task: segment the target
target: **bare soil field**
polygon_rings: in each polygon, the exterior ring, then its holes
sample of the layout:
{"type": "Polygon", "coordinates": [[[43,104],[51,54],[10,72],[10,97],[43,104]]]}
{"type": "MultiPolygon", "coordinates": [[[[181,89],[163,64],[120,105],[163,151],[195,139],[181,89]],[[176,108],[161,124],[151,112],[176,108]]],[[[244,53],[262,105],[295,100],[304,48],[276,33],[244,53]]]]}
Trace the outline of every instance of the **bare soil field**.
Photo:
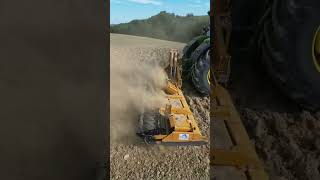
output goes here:
{"type": "MultiPolygon", "coordinates": [[[[110,153],[111,169],[111,178],[114,179],[184,179],[209,179],[209,145],[194,147],[187,146],[181,147],[165,147],[157,145],[146,145],[143,140],[136,137],[135,130],[138,120],[138,110],[142,107],[156,106],[161,98],[161,93],[157,91],[156,87],[154,91],[145,91],[142,85],[145,81],[156,84],[154,87],[161,86],[158,83],[163,81],[161,66],[168,60],[170,48],[176,48],[182,50],[185,44],[142,37],[115,34],[111,34],[110,46],[111,62],[111,120],[110,124],[111,130],[111,149],[110,153]]],[[[209,136],[209,98],[199,96],[192,88],[184,87],[184,93],[192,111],[199,122],[199,126],[205,136],[209,136]]]]}
{"type": "Polygon", "coordinates": [[[291,101],[275,87],[270,78],[259,63],[258,59],[247,57],[237,56],[233,58],[233,63],[230,87],[228,88],[233,97],[235,105],[242,116],[242,119],[252,142],[255,146],[260,159],[264,162],[265,168],[271,180],[320,180],[320,112],[310,112],[300,107],[294,102],[291,101]]]}
{"type": "MultiPolygon", "coordinates": [[[[143,141],[135,136],[135,126],[138,116],[138,109],[142,107],[157,107],[162,94],[156,91],[146,92],[142,87],[140,81],[148,81],[160,88],[163,77],[161,67],[168,58],[170,48],[182,49],[184,44],[147,38],[115,34],[111,34],[111,125],[111,179],[209,179],[209,145],[197,147],[168,147],[145,145],[143,141]]],[[[278,91],[261,67],[254,62],[246,60],[241,57],[233,57],[233,63],[231,79],[228,89],[240,114],[258,154],[263,162],[271,180],[320,180],[320,112],[310,112],[302,109],[278,91]]],[[[209,136],[209,98],[200,96],[189,83],[183,85],[185,95],[204,135],[209,136]]]]}

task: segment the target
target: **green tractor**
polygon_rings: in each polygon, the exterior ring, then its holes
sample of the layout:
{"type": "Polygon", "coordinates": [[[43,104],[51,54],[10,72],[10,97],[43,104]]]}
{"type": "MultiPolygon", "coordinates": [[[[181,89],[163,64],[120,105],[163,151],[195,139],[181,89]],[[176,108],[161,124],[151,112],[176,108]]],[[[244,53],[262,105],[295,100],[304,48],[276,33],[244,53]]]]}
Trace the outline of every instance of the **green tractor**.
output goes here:
{"type": "MultiPolygon", "coordinates": [[[[274,83],[282,93],[303,107],[312,110],[320,110],[320,0],[314,0],[241,0],[237,1],[229,0],[225,0],[231,3],[232,36],[230,45],[232,50],[244,50],[256,56],[251,60],[259,60],[261,65],[266,71],[274,83]]],[[[208,95],[210,91],[208,81],[209,65],[207,54],[210,54],[209,36],[205,35],[201,35],[193,39],[184,49],[184,69],[185,75],[189,76],[198,91],[204,94],[208,95]]]]}
{"type": "Polygon", "coordinates": [[[210,66],[210,28],[204,28],[203,32],[204,33],[194,38],[184,47],[183,52],[183,77],[185,77],[185,79],[191,79],[196,89],[201,93],[205,95],[209,95],[210,91],[210,83],[209,78],[210,70],[209,72],[210,66]]]}

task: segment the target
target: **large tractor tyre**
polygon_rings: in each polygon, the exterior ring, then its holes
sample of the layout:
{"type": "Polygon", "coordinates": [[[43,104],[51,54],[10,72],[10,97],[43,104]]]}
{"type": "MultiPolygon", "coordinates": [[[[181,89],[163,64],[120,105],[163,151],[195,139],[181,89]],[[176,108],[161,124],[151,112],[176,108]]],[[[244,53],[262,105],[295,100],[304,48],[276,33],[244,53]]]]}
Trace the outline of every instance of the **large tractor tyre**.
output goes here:
{"type": "Polygon", "coordinates": [[[197,62],[199,58],[207,52],[210,48],[210,40],[211,39],[207,38],[193,51],[190,57],[189,59],[188,57],[188,62],[184,62],[183,65],[183,69],[186,69],[183,72],[183,77],[188,80],[189,79],[190,79],[192,68],[193,65],[197,62]]]}
{"type": "Polygon", "coordinates": [[[183,57],[186,58],[190,58],[190,57],[192,53],[204,40],[208,38],[206,35],[202,35],[198,36],[192,39],[183,49],[183,57]]]}
{"type": "Polygon", "coordinates": [[[210,48],[210,40],[209,38],[205,40],[204,40],[202,44],[199,45],[191,55],[191,58],[193,62],[196,62],[201,56],[205,55],[205,54],[210,48]]]}
{"type": "Polygon", "coordinates": [[[207,53],[206,53],[201,56],[197,62],[192,66],[191,75],[192,81],[197,90],[202,94],[208,96],[210,93],[210,70],[209,72],[210,66],[210,56],[208,55],[209,51],[207,51],[207,53]]]}
{"type": "Polygon", "coordinates": [[[298,3],[294,0],[275,0],[272,9],[271,19],[265,21],[260,45],[262,56],[262,60],[274,82],[285,94],[305,108],[312,110],[316,110],[320,108],[320,24],[320,2],[317,0],[311,0],[306,3],[302,0],[298,3]]]}
{"type": "Polygon", "coordinates": [[[186,79],[190,79],[191,71],[193,65],[197,62],[199,58],[207,52],[210,48],[210,39],[208,38],[204,40],[194,51],[191,55],[191,57],[189,59],[189,64],[190,66],[188,70],[183,74],[185,78],[186,79]]]}
{"type": "Polygon", "coordinates": [[[204,40],[208,38],[206,35],[202,35],[194,38],[184,47],[183,52],[182,62],[183,76],[185,77],[189,75],[190,69],[194,62],[191,58],[191,55],[195,50],[204,40]]]}

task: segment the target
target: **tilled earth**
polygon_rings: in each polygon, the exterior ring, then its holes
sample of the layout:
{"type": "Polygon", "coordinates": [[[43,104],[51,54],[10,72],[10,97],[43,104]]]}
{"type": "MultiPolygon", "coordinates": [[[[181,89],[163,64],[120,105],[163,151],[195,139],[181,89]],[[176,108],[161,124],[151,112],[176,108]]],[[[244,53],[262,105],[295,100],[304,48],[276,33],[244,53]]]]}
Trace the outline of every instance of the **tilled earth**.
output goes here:
{"type": "Polygon", "coordinates": [[[316,180],[320,179],[320,113],[311,113],[307,111],[303,111],[299,113],[284,113],[265,111],[256,111],[249,109],[244,109],[242,112],[248,131],[254,142],[258,153],[263,160],[267,171],[269,171],[270,179],[289,180],[316,180]]]}
{"type": "Polygon", "coordinates": [[[271,180],[316,180],[320,179],[320,112],[310,112],[300,107],[296,104],[292,102],[273,85],[272,81],[262,68],[264,67],[259,67],[258,61],[248,61],[249,58],[238,57],[234,57],[239,63],[235,62],[232,71],[230,91],[233,96],[236,105],[241,115],[252,142],[255,146],[260,159],[264,162],[265,168],[268,173],[271,180]]]}
{"type": "MultiPolygon", "coordinates": [[[[111,137],[111,148],[110,152],[111,170],[111,179],[172,179],[209,179],[209,145],[197,146],[192,147],[188,146],[178,147],[171,147],[155,145],[146,145],[142,140],[138,139],[133,140],[129,138],[113,140],[111,137]]],[[[111,76],[112,74],[112,63],[122,58],[126,58],[132,61],[150,61],[154,60],[163,62],[167,60],[169,56],[169,48],[176,48],[180,50],[184,47],[184,44],[147,38],[115,34],[111,34],[111,76]]],[[[184,91],[186,98],[195,117],[199,122],[199,127],[204,135],[209,136],[209,98],[200,96],[190,87],[184,87],[184,91]]],[[[117,119],[113,119],[111,113],[111,127],[116,126],[117,119]]],[[[111,130],[111,133],[117,133],[117,130],[111,130]]],[[[138,122],[138,119],[132,119],[133,122],[138,122]]],[[[111,94],[113,90],[111,78],[111,94]]],[[[111,95],[111,106],[112,106],[113,97],[111,95]]],[[[127,88],[124,83],[122,88],[127,88]]],[[[132,131],[132,136],[135,136],[134,131],[132,131]]],[[[119,99],[114,99],[114,101],[119,101],[119,99]]],[[[114,89],[115,92],[120,89],[114,89]]]]}
{"type": "MultiPolygon", "coordinates": [[[[236,106],[241,115],[250,137],[260,157],[271,180],[320,180],[320,112],[310,112],[302,109],[286,98],[273,84],[262,68],[258,68],[257,64],[247,61],[242,58],[233,57],[234,60],[230,84],[228,88],[234,100],[236,106]]],[[[137,139],[134,141],[129,140],[115,141],[111,141],[111,175],[112,179],[209,179],[209,145],[197,147],[169,147],[145,145],[141,140],[137,139]]],[[[177,48],[181,50],[184,44],[147,38],[113,34],[111,36],[111,62],[124,57],[129,58],[133,61],[157,60],[161,61],[168,58],[168,52],[170,48],[177,48]]],[[[209,137],[209,98],[201,97],[189,84],[185,84],[183,88],[186,98],[196,118],[198,119],[200,128],[203,134],[209,137]]],[[[111,117],[111,125],[114,123],[111,117]]]]}

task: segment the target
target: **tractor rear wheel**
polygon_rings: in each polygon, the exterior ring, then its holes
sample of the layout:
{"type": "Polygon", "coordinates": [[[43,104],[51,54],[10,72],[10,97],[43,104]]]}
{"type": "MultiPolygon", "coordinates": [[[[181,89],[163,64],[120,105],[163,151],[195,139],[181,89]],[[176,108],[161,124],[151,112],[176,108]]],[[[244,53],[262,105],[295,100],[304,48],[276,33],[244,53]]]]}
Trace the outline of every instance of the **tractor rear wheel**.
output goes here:
{"type": "Polygon", "coordinates": [[[198,46],[191,55],[191,59],[195,62],[197,62],[197,61],[201,56],[205,55],[205,54],[210,48],[210,41],[211,40],[207,39],[203,41],[203,43],[198,46]]]}
{"type": "Polygon", "coordinates": [[[320,18],[320,3],[316,0],[311,0],[307,3],[301,0],[298,4],[296,0],[275,0],[272,9],[271,19],[265,21],[263,31],[261,34],[260,46],[262,55],[262,60],[274,82],[282,91],[292,99],[302,105],[302,106],[311,110],[315,110],[320,108],[320,18]]]}
{"type": "Polygon", "coordinates": [[[207,38],[209,38],[205,35],[200,35],[202,36],[198,36],[192,39],[183,49],[183,58],[190,58],[191,55],[196,48],[207,38]]]}
{"type": "Polygon", "coordinates": [[[201,56],[197,62],[196,61],[192,67],[191,73],[192,81],[197,90],[204,95],[209,95],[210,93],[210,58],[209,51],[206,52],[206,53],[201,56]]]}
{"type": "Polygon", "coordinates": [[[185,46],[183,50],[182,65],[183,73],[183,77],[187,77],[189,75],[190,69],[192,66],[194,62],[194,60],[190,58],[192,54],[203,41],[208,38],[206,35],[202,35],[194,38],[185,46]]]}

